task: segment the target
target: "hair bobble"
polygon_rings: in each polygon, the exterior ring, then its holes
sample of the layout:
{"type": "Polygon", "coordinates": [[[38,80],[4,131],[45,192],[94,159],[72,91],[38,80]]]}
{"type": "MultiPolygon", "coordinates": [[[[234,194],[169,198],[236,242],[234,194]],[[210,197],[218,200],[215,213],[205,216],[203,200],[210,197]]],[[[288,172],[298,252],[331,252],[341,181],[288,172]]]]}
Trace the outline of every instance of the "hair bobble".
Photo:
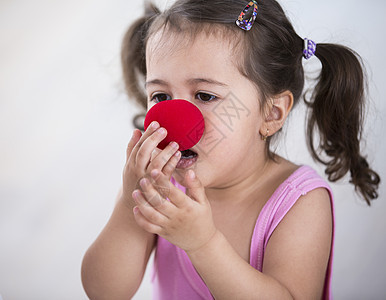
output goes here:
{"type": "Polygon", "coordinates": [[[314,55],[315,55],[316,47],[316,43],[310,39],[306,38],[304,39],[304,43],[303,54],[304,58],[308,60],[310,58],[314,55]]]}

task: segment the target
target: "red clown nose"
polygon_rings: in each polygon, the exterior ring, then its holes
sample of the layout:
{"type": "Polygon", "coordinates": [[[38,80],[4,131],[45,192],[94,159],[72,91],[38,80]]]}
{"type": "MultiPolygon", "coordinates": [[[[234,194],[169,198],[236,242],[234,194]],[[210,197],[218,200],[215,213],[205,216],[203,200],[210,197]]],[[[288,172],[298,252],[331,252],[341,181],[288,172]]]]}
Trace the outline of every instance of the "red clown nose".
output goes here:
{"type": "Polygon", "coordinates": [[[205,128],[205,124],[203,116],[200,110],[194,105],[188,101],[180,99],[176,99],[174,100],[169,100],[160,102],[155,105],[147,112],[144,123],[144,129],[146,130],[152,121],[157,121],[160,125],[166,129],[168,133],[165,139],[160,142],[157,147],[162,150],[172,141],[179,143],[179,151],[183,151],[191,148],[199,142],[203,134],[205,128]]]}

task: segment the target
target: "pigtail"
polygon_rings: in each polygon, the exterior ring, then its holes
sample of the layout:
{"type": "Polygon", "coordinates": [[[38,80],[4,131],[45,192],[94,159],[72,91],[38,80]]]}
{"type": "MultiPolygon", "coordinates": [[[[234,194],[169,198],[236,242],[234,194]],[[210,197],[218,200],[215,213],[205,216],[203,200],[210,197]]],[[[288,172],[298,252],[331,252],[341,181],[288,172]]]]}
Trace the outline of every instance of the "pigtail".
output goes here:
{"type": "Polygon", "coordinates": [[[344,46],[332,44],[318,44],[315,54],[322,63],[322,69],[312,97],[313,101],[306,102],[311,108],[307,129],[308,145],[314,159],[326,165],[326,173],[330,181],[336,181],[343,177],[349,171],[351,175],[351,182],[355,187],[356,191],[360,193],[369,206],[370,201],[378,197],[377,189],[381,179],[378,174],[370,168],[366,158],[360,154],[360,142],[362,131],[365,98],[366,80],[360,58],[355,52],[344,46]],[[320,141],[319,145],[315,147],[313,135],[317,129],[319,133],[320,141]],[[321,150],[327,154],[327,159],[321,157],[321,150]]]}
{"type": "MultiPolygon", "coordinates": [[[[143,108],[146,109],[147,105],[147,97],[144,90],[144,82],[146,74],[146,40],[148,31],[156,16],[160,14],[159,9],[153,4],[149,2],[145,2],[145,12],[144,16],[135,21],[129,28],[124,36],[121,49],[121,62],[125,87],[127,93],[129,97],[133,97],[138,104],[143,108]]],[[[143,130],[143,124],[139,121],[143,116],[143,114],[139,114],[134,117],[133,124],[136,128],[143,130]]]]}

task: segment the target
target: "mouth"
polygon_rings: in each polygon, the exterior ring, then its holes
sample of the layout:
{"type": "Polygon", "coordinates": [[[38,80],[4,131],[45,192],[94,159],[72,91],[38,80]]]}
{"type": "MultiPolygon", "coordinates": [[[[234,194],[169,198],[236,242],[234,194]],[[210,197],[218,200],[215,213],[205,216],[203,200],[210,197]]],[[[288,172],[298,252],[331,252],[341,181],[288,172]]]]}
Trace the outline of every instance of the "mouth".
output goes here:
{"type": "Polygon", "coordinates": [[[182,155],[181,158],[184,159],[188,159],[198,156],[198,154],[192,150],[190,149],[186,149],[188,150],[181,151],[182,155]]]}
{"type": "Polygon", "coordinates": [[[198,158],[198,154],[192,150],[190,149],[182,151],[181,152],[181,157],[176,167],[181,169],[185,169],[191,166],[196,162],[198,158]]]}

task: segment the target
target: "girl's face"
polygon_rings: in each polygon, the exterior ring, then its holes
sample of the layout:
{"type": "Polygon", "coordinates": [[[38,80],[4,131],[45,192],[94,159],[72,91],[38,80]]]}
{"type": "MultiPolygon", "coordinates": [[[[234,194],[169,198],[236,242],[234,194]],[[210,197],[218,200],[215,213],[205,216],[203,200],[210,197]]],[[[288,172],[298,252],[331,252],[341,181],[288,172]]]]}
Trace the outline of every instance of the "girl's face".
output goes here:
{"type": "Polygon", "coordinates": [[[205,187],[214,187],[218,188],[227,187],[240,181],[260,170],[265,162],[265,154],[264,143],[261,139],[259,132],[264,121],[260,109],[258,92],[252,83],[241,75],[234,63],[237,58],[233,49],[233,44],[217,35],[199,34],[193,43],[185,43],[183,34],[171,37],[166,33],[162,38],[162,33],[158,32],[149,39],[146,54],[147,71],[146,86],[149,109],[158,102],[175,99],[184,99],[196,105],[201,111],[205,120],[205,132],[200,142],[191,149],[198,154],[197,161],[187,169],[177,168],[173,176],[180,184],[184,175],[189,169],[194,169],[198,177],[205,187]]]}

